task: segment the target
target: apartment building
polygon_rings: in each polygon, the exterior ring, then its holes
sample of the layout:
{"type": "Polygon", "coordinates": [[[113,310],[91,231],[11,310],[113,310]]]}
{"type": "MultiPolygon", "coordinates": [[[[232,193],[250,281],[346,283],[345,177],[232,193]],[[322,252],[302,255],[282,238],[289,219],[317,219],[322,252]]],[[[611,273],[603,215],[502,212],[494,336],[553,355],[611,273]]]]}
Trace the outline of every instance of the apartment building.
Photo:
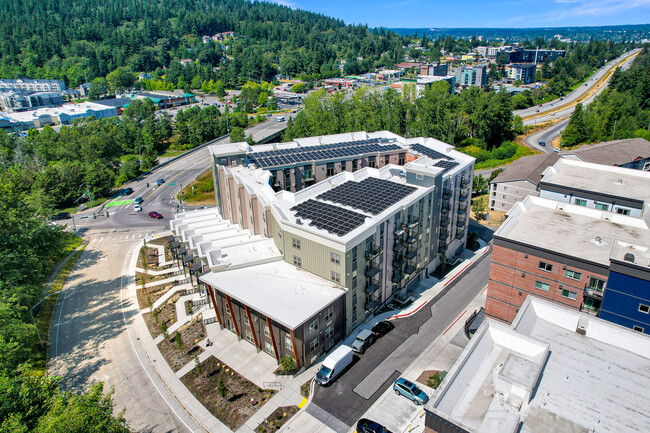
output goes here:
{"type": "Polygon", "coordinates": [[[536,69],[536,65],[532,63],[514,63],[505,66],[506,73],[506,77],[511,80],[515,81],[520,80],[525,84],[529,84],[534,81],[536,69]]]}
{"type": "Polygon", "coordinates": [[[650,431],[650,417],[646,409],[650,403],[647,385],[650,381],[650,370],[644,367],[650,363],[650,337],[580,312],[529,296],[510,326],[486,318],[467,345],[425,407],[425,433],[565,432],[631,432],[650,431]]]}
{"type": "Polygon", "coordinates": [[[245,310],[270,319],[274,328],[293,336],[298,364],[308,366],[392,298],[406,299],[411,291],[444,260],[453,260],[465,247],[469,220],[468,211],[474,159],[458,152],[452,146],[430,138],[406,139],[386,131],[373,133],[359,132],[298,139],[290,143],[248,146],[245,142],[211,146],[217,210],[204,221],[184,221],[194,216],[183,216],[171,225],[180,246],[201,271],[199,278],[207,287],[213,307],[220,312],[219,322],[243,338],[241,323],[230,326],[227,321],[231,312],[245,310]],[[298,301],[326,288],[329,294],[313,305],[292,304],[292,294],[297,292],[298,301]],[[251,258],[232,263],[238,255],[229,250],[240,244],[254,257],[263,256],[251,263],[251,258]],[[272,299],[282,293],[275,278],[287,285],[286,302],[272,311],[272,299]],[[315,326],[331,329],[326,333],[313,333],[307,325],[321,315],[329,319],[315,326]],[[302,311],[299,319],[284,317],[293,314],[283,309],[302,311]],[[244,280],[251,282],[250,293],[241,288],[244,280]],[[255,302],[258,295],[267,302],[255,302]],[[302,279],[312,283],[297,283],[302,279]]]}
{"type": "Polygon", "coordinates": [[[24,90],[38,92],[61,92],[66,89],[65,83],[61,80],[39,79],[28,79],[23,78],[19,79],[0,79],[0,91],[13,90],[24,90]]]}
{"type": "Polygon", "coordinates": [[[487,65],[477,65],[473,66],[463,65],[459,66],[456,70],[456,84],[463,88],[474,86],[481,87],[486,87],[488,80],[488,70],[487,65]]]}
{"type": "Polygon", "coordinates": [[[563,151],[559,153],[549,153],[529,156],[521,158],[508,167],[490,183],[489,209],[495,211],[506,211],[529,195],[539,195],[539,184],[544,170],[557,162],[561,158],[640,170],[650,170],[650,142],[641,138],[634,138],[600,143],[595,145],[584,145],[578,149],[563,151]]]}
{"type": "Polygon", "coordinates": [[[3,111],[12,112],[16,112],[32,110],[39,108],[58,106],[63,104],[63,97],[62,93],[57,91],[51,92],[36,92],[17,89],[19,90],[8,90],[0,92],[0,107],[3,111]]]}
{"type": "Polygon", "coordinates": [[[448,65],[445,63],[441,63],[439,62],[434,64],[424,64],[420,65],[420,75],[429,76],[443,76],[443,77],[448,75],[448,65]]]}

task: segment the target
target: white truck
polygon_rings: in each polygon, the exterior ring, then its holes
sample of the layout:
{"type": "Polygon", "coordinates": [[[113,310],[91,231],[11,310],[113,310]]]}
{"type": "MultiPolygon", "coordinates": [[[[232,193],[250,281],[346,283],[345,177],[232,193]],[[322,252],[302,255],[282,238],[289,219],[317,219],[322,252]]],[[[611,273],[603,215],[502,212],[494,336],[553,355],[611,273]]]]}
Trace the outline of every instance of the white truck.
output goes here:
{"type": "Polygon", "coordinates": [[[353,350],[348,346],[343,345],[332,352],[324,361],[320,369],[317,373],[315,379],[317,383],[323,386],[326,386],[333,382],[353,361],[353,350]]]}

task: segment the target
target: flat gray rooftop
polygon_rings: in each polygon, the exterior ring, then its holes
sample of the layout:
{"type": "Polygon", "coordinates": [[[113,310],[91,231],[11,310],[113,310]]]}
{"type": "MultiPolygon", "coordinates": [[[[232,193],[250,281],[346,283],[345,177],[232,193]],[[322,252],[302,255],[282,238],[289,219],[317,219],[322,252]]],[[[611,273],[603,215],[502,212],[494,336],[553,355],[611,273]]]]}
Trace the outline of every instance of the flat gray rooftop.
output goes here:
{"type": "Polygon", "coordinates": [[[553,166],[546,169],[541,181],[552,184],[565,186],[582,190],[597,192],[613,196],[640,200],[646,203],[650,200],[650,172],[591,163],[560,158],[553,166]]]}
{"type": "Polygon", "coordinates": [[[610,254],[616,240],[643,245],[650,245],[650,232],[646,220],[554,201],[538,197],[529,196],[522,202],[518,203],[509,211],[507,219],[493,235],[497,237],[553,251],[604,265],[609,265],[610,254]]]}

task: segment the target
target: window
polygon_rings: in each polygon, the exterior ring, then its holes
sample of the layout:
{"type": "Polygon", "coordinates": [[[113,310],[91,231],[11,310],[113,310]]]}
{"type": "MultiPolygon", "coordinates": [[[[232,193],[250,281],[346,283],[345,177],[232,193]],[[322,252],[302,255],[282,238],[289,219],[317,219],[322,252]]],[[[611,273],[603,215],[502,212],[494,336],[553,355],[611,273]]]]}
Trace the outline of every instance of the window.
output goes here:
{"type": "Polygon", "coordinates": [[[648,314],[650,313],[650,306],[642,304],[640,304],[638,310],[638,311],[643,313],[648,314]]]}
{"type": "Polygon", "coordinates": [[[285,348],[287,348],[289,350],[293,350],[293,347],[290,335],[285,335],[285,348]]]}
{"type": "Polygon", "coordinates": [[[550,285],[547,283],[542,282],[540,281],[536,281],[535,284],[535,288],[545,291],[549,291],[550,285]]]}
{"type": "Polygon", "coordinates": [[[552,264],[540,261],[538,267],[538,269],[549,272],[552,272],[553,268],[553,266],[552,264]]]}
{"type": "Polygon", "coordinates": [[[608,211],[609,209],[609,205],[607,204],[600,203],[596,203],[595,206],[595,208],[599,210],[608,211]]]}
{"type": "Polygon", "coordinates": [[[352,159],[352,171],[355,172],[358,168],[358,162],[355,158],[353,161],[352,159]]]}
{"type": "Polygon", "coordinates": [[[327,309],[325,313],[325,320],[326,322],[332,319],[333,315],[333,307],[331,307],[327,309]]]}
{"type": "Polygon", "coordinates": [[[424,176],[421,174],[416,174],[416,180],[423,180],[424,176]]]}
{"type": "Polygon", "coordinates": [[[347,161],[341,161],[341,170],[344,171],[346,170],[347,165],[347,161]]]}
{"type": "Polygon", "coordinates": [[[390,164],[390,155],[385,155],[385,159],[384,161],[386,165],[389,164],[390,164]]]}
{"type": "Polygon", "coordinates": [[[352,315],[354,320],[356,321],[357,306],[355,305],[353,305],[352,308],[352,315]]]}
{"type": "Polygon", "coordinates": [[[301,240],[294,238],[292,238],[292,246],[296,249],[300,250],[301,248],[301,240]]]}
{"type": "Polygon", "coordinates": [[[617,211],[618,214],[627,215],[629,215],[631,210],[627,209],[618,208],[617,211]]]}
{"type": "Polygon", "coordinates": [[[328,339],[333,335],[334,331],[334,327],[332,324],[325,329],[325,339],[328,339]]]}
{"type": "Polygon", "coordinates": [[[317,350],[319,346],[319,341],[318,337],[316,338],[310,342],[310,352],[313,352],[317,350]]]}
{"type": "Polygon", "coordinates": [[[577,298],[577,293],[564,289],[562,291],[562,296],[569,299],[574,300],[578,299],[577,298]]]}
{"type": "Polygon", "coordinates": [[[301,267],[302,265],[301,258],[297,256],[293,256],[293,264],[298,267],[301,267]]]}
{"type": "Polygon", "coordinates": [[[254,341],[253,336],[250,330],[246,330],[245,333],[245,337],[248,342],[254,344],[254,341]]]}
{"type": "Polygon", "coordinates": [[[352,289],[355,289],[357,286],[357,278],[355,275],[352,279],[352,289]]]}
{"type": "Polygon", "coordinates": [[[580,206],[585,206],[587,205],[587,201],[583,199],[579,199],[577,197],[574,201],[574,204],[580,206]]]}
{"type": "Polygon", "coordinates": [[[369,163],[369,167],[374,168],[376,167],[376,157],[374,156],[370,156],[368,159],[369,163]]]}
{"type": "Polygon", "coordinates": [[[244,315],[244,316],[243,320],[244,324],[249,325],[249,321],[247,315],[244,315]]]}
{"type": "Polygon", "coordinates": [[[504,186],[503,189],[505,191],[509,188],[506,186],[504,186]]]}
{"type": "Polygon", "coordinates": [[[404,153],[398,155],[398,164],[402,166],[406,163],[405,162],[406,154],[404,153]]]}
{"type": "Polygon", "coordinates": [[[634,331],[643,332],[644,332],[644,328],[640,327],[636,325],[634,325],[633,328],[634,331]]]}
{"type": "Polygon", "coordinates": [[[340,283],[340,274],[337,272],[331,271],[331,280],[337,283],[340,283]]]}
{"type": "Polygon", "coordinates": [[[353,293],[352,300],[352,305],[355,306],[356,306],[357,302],[357,297],[356,292],[354,295],[353,293]]]}
{"type": "Polygon", "coordinates": [[[567,269],[565,275],[568,278],[580,281],[582,273],[573,270],[567,269]]]}
{"type": "Polygon", "coordinates": [[[326,351],[330,349],[334,344],[334,340],[329,340],[325,348],[326,351]]]}
{"type": "MultiPolygon", "coordinates": [[[[503,194],[503,199],[506,199],[507,197],[507,195],[505,194],[503,194]]],[[[505,204],[504,205],[505,207],[505,204]]]]}
{"type": "Polygon", "coordinates": [[[270,338],[270,336],[269,327],[266,325],[264,325],[264,334],[265,336],[270,338]]]}
{"type": "Polygon", "coordinates": [[[304,169],[304,178],[305,180],[309,180],[312,179],[312,167],[310,166],[305,166],[304,169]]]}
{"type": "Polygon", "coordinates": [[[316,318],[310,322],[309,325],[309,329],[310,331],[314,331],[318,330],[319,326],[319,320],[320,319],[316,318]]]}
{"type": "Polygon", "coordinates": [[[330,259],[332,263],[339,265],[340,263],[340,255],[332,252],[330,254],[330,259]]]}
{"type": "Polygon", "coordinates": [[[334,175],[334,163],[327,163],[326,168],[326,176],[328,176],[329,177],[334,175]]]}
{"type": "Polygon", "coordinates": [[[590,277],[588,288],[591,290],[597,291],[598,292],[602,292],[604,289],[606,282],[603,280],[594,277],[590,277]]]}
{"type": "Polygon", "coordinates": [[[265,342],[265,352],[266,352],[271,355],[274,355],[274,352],[272,344],[268,342],[265,342]]]}

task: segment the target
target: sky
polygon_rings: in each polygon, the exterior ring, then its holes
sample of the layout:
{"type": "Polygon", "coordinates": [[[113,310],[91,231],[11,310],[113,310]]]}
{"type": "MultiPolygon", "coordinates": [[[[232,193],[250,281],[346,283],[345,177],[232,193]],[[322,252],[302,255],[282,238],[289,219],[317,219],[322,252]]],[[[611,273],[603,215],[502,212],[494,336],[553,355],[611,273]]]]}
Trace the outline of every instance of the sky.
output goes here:
{"type": "Polygon", "coordinates": [[[502,27],[513,28],[542,27],[590,26],[650,23],[650,0],[495,0],[491,2],[482,0],[269,0],[296,9],[308,10],[344,20],[348,24],[367,24],[371,27],[400,28],[472,28],[481,27],[485,28],[502,27]]]}

